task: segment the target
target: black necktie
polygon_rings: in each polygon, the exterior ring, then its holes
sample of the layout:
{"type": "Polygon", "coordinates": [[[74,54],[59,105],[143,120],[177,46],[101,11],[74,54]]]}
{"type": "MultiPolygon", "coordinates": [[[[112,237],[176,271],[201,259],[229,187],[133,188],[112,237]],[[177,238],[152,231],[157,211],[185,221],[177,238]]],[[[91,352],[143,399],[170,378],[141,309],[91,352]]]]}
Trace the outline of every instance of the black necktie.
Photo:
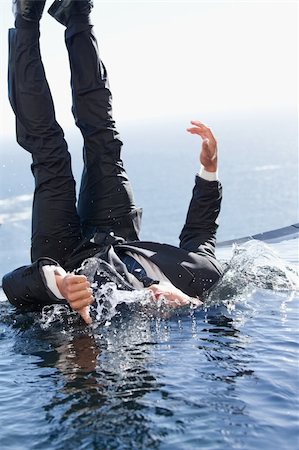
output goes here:
{"type": "Polygon", "coordinates": [[[157,280],[153,280],[152,278],[148,277],[144,268],[140,263],[131,256],[127,254],[123,253],[125,254],[120,255],[120,258],[125,265],[126,265],[128,272],[135,276],[143,285],[144,287],[148,287],[153,284],[157,284],[160,282],[157,280]]]}

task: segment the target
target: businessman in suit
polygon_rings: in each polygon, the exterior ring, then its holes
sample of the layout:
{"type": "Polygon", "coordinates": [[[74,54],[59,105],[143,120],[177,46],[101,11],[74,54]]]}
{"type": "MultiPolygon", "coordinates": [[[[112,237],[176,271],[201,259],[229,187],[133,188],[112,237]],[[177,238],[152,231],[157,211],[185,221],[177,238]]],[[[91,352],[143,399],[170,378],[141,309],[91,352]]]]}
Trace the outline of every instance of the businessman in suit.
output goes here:
{"type": "Polygon", "coordinates": [[[200,136],[202,143],[200,155],[201,171],[197,174],[185,224],[180,235],[180,247],[153,242],[139,241],[141,211],[135,204],[132,189],[121,159],[121,143],[112,116],[112,99],[106,69],[99,56],[97,44],[90,21],[91,0],[55,0],[48,11],[52,16],[66,27],[65,38],[70,63],[73,106],[73,114],[84,140],[84,165],[77,207],[74,180],[71,168],[71,160],[62,130],[56,120],[52,98],[46,79],[39,48],[39,24],[46,0],[14,0],[15,26],[9,33],[10,52],[9,67],[9,98],[16,117],[17,142],[32,154],[32,170],[35,180],[32,219],[31,265],[18,268],[3,277],[2,286],[10,302],[20,310],[39,309],[48,304],[66,302],[83,317],[86,323],[92,323],[89,309],[94,300],[94,294],[86,277],[76,269],[91,258],[95,258],[100,269],[94,271],[94,281],[98,286],[113,279],[121,289],[148,289],[152,294],[153,301],[162,298],[170,305],[179,306],[194,302],[200,304],[204,296],[221,277],[222,269],[215,256],[216,230],[221,201],[221,186],[217,177],[217,143],[211,130],[201,122],[192,121],[188,132],[200,136]]]}

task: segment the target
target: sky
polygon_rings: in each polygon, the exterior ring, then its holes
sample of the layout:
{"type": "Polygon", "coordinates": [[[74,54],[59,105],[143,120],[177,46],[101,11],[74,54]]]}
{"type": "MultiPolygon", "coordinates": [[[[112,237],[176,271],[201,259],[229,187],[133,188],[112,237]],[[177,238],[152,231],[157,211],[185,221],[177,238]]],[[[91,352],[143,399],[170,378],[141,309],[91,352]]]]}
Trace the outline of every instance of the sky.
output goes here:
{"type": "MultiPolygon", "coordinates": [[[[209,111],[225,114],[268,110],[272,112],[297,109],[297,1],[291,1],[171,1],[105,1],[95,0],[92,18],[98,38],[101,57],[107,67],[114,99],[114,114],[117,120],[132,122],[148,121],[154,118],[166,120],[188,114],[192,117],[200,117],[209,111]]],[[[45,11],[41,24],[41,43],[43,59],[56,107],[58,121],[66,128],[73,126],[69,81],[70,76],[66,51],[63,40],[64,27],[59,24],[45,11]]],[[[14,135],[14,118],[7,99],[7,28],[14,26],[10,0],[0,0],[1,51],[0,78],[0,115],[1,137],[14,135]]],[[[50,7],[51,1],[46,3],[46,8],[50,7]]]]}

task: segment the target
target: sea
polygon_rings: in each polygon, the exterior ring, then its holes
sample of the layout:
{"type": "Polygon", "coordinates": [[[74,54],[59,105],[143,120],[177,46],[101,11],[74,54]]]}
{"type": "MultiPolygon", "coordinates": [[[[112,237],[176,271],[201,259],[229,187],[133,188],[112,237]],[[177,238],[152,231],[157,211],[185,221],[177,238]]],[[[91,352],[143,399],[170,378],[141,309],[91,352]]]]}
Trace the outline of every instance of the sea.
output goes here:
{"type": "MultiPolygon", "coordinates": [[[[135,450],[150,449],[193,450],[266,449],[294,450],[299,448],[298,424],[299,420],[298,396],[299,380],[298,351],[298,265],[298,238],[284,238],[271,242],[250,239],[217,247],[217,255],[225,267],[224,277],[207,298],[203,307],[170,310],[162,301],[154,306],[143,293],[120,293],[112,283],[104,287],[95,305],[96,319],[91,327],[83,326],[76,314],[57,306],[44,308],[41,313],[19,314],[8,302],[0,288],[0,450],[135,450]]],[[[298,223],[298,119],[294,112],[257,111],[253,113],[228,114],[212,113],[201,119],[209,124],[217,136],[219,151],[219,177],[223,186],[223,203],[219,221],[218,242],[233,240],[298,223]]],[[[178,236],[183,225],[199,163],[200,140],[186,133],[190,117],[120,122],[120,135],[124,143],[123,159],[133,186],[137,205],[143,208],[142,239],[178,244],[178,236]]],[[[30,155],[16,144],[13,135],[1,138],[0,193],[0,275],[30,262],[30,225],[33,182],[30,170],[30,155]]],[[[77,130],[65,130],[78,188],[82,169],[81,138],[77,130]]]]}

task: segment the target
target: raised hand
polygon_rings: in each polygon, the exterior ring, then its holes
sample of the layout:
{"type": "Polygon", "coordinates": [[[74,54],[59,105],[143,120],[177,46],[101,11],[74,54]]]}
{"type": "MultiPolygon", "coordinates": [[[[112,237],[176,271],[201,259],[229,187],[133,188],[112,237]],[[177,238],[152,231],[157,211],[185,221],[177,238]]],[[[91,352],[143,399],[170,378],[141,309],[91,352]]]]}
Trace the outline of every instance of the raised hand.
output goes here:
{"type": "Polygon", "coordinates": [[[190,121],[193,127],[187,128],[187,131],[192,134],[198,134],[202,139],[202,147],[200,155],[200,161],[206,170],[210,172],[216,172],[217,168],[217,142],[210,128],[198,121],[190,121]]]}

